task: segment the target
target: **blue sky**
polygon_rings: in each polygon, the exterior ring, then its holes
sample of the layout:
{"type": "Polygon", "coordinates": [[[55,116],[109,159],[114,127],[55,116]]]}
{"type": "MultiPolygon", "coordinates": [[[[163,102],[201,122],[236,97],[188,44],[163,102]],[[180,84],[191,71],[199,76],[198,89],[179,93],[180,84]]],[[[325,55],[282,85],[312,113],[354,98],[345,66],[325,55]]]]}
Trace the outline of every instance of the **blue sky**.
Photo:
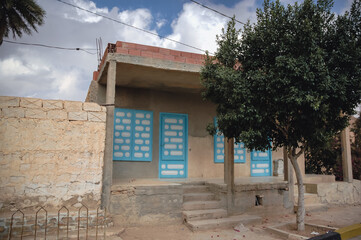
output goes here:
{"type": "MultiPolygon", "coordinates": [[[[34,43],[73,48],[77,47],[90,49],[87,53],[83,51],[69,51],[12,44],[4,42],[0,48],[0,96],[19,96],[49,99],[78,100],[84,102],[92,76],[93,71],[97,69],[97,58],[95,54],[95,39],[101,37],[105,50],[106,43],[114,43],[119,40],[191,52],[198,52],[195,50],[125,26],[63,4],[55,0],[36,0],[46,12],[45,24],[39,27],[38,31],[29,36],[25,35],[20,39],[4,39],[19,42],[34,43]]],[[[89,10],[118,20],[126,23],[211,52],[216,51],[215,39],[229,19],[202,7],[188,0],[63,0],[89,10]]],[[[262,6],[262,0],[197,0],[201,3],[231,16],[235,14],[237,19],[244,22],[249,20],[253,23],[256,19],[256,8],[262,6]]],[[[334,11],[338,14],[342,13],[351,6],[351,0],[335,0],[334,11]]],[[[293,0],[281,0],[283,4],[293,3],[293,0]]]]}

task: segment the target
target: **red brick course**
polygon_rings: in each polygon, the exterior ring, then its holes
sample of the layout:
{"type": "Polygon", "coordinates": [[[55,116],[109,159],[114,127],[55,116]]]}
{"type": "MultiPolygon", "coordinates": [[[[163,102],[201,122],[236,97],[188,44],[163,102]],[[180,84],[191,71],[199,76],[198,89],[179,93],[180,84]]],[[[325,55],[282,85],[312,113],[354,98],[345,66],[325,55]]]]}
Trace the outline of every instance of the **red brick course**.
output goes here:
{"type": "Polygon", "coordinates": [[[116,53],[127,55],[140,56],[158,59],[162,59],[171,61],[187,63],[201,65],[204,63],[204,59],[205,55],[187,52],[168,49],[157,47],[138,44],[118,41],[116,44],[116,53]]]}
{"type": "MultiPolygon", "coordinates": [[[[162,48],[132,43],[117,41],[116,44],[116,54],[129,55],[147,57],[147,58],[162,59],[164,60],[178,62],[191,64],[202,65],[204,64],[205,55],[193,53],[162,48]]],[[[107,48],[104,55],[98,70],[99,72],[104,62],[106,56],[107,48]]],[[[93,73],[93,80],[97,81],[98,74],[93,73]]]]}

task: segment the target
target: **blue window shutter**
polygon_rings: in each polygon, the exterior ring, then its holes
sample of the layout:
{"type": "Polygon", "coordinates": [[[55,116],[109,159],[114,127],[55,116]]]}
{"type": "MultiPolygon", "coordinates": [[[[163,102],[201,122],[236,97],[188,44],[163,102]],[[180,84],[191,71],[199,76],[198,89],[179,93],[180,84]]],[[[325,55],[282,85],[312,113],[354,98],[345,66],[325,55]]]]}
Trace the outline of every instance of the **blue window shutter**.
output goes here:
{"type": "MultiPolygon", "coordinates": [[[[223,163],[224,161],[224,136],[217,130],[216,134],[214,136],[214,162],[217,163],[223,163]]],[[[244,143],[235,143],[234,146],[234,162],[237,163],[245,163],[246,161],[246,150],[244,146],[244,143]]],[[[217,127],[217,120],[215,116],[214,121],[214,126],[217,127]]]]}
{"type": "MultiPolygon", "coordinates": [[[[224,161],[224,138],[223,134],[220,133],[217,128],[217,131],[215,135],[214,136],[214,162],[217,163],[223,163],[224,161]]],[[[214,126],[216,127],[218,126],[216,116],[214,119],[214,126]]]]}
{"type": "Polygon", "coordinates": [[[152,161],[152,137],[153,127],[153,112],[149,111],[136,110],[115,108],[114,115],[113,157],[114,160],[127,161],[152,161]]]}

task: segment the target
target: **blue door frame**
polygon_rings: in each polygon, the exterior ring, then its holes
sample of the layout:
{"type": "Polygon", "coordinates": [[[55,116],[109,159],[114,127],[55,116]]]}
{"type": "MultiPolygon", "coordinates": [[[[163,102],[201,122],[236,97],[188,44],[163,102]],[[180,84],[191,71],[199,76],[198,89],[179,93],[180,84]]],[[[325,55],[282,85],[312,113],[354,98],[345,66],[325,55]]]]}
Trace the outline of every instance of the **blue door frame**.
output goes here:
{"type": "Polygon", "coordinates": [[[188,172],[188,115],[186,114],[164,113],[160,113],[160,128],[159,141],[160,139],[159,148],[159,178],[187,178],[188,172]]]}
{"type": "Polygon", "coordinates": [[[266,151],[251,151],[251,176],[272,176],[272,150],[270,149],[266,151]]]}

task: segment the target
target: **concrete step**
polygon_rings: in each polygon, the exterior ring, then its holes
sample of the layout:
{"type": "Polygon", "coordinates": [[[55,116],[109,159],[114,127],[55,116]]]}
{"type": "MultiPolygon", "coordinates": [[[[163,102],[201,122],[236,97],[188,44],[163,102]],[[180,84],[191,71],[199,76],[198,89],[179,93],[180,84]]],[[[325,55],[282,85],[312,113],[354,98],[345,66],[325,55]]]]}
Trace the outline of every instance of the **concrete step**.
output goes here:
{"type": "Polygon", "coordinates": [[[187,211],[183,211],[183,218],[185,222],[196,220],[209,219],[214,219],[223,218],[227,217],[227,211],[223,209],[217,208],[219,209],[215,209],[197,210],[187,211]]]}
{"type": "Polygon", "coordinates": [[[208,192],[209,190],[207,186],[205,185],[184,185],[183,188],[183,193],[199,193],[208,192]]]}
{"type": "MultiPolygon", "coordinates": [[[[320,203],[320,200],[317,194],[307,193],[305,193],[304,196],[304,201],[305,205],[309,205],[316,204],[320,203]]],[[[298,195],[293,196],[296,198],[294,198],[295,200],[295,204],[299,203],[298,202],[298,195]]]]}
{"type": "Polygon", "coordinates": [[[239,224],[248,224],[252,223],[259,222],[261,221],[261,217],[250,215],[241,215],[237,216],[233,216],[225,218],[215,219],[196,220],[187,222],[185,224],[193,231],[197,231],[210,229],[223,228],[228,228],[233,227],[239,224]]]}
{"type": "Polygon", "coordinates": [[[192,210],[198,210],[213,209],[220,208],[220,201],[216,201],[214,200],[212,201],[191,201],[183,203],[183,209],[187,211],[192,210]]]}
{"type": "Polygon", "coordinates": [[[306,189],[306,193],[310,193],[317,194],[317,184],[315,183],[306,183],[305,185],[306,189]]]}
{"type": "MultiPolygon", "coordinates": [[[[327,211],[328,209],[328,208],[327,204],[317,203],[319,204],[315,204],[305,205],[305,209],[306,213],[318,212],[327,211]]],[[[298,207],[296,204],[294,207],[294,212],[296,213],[298,209],[298,207]]]]}
{"type": "Polygon", "coordinates": [[[188,193],[183,195],[183,202],[192,201],[200,201],[213,200],[215,199],[215,195],[212,193],[204,192],[200,192],[202,193],[188,193]]]}

